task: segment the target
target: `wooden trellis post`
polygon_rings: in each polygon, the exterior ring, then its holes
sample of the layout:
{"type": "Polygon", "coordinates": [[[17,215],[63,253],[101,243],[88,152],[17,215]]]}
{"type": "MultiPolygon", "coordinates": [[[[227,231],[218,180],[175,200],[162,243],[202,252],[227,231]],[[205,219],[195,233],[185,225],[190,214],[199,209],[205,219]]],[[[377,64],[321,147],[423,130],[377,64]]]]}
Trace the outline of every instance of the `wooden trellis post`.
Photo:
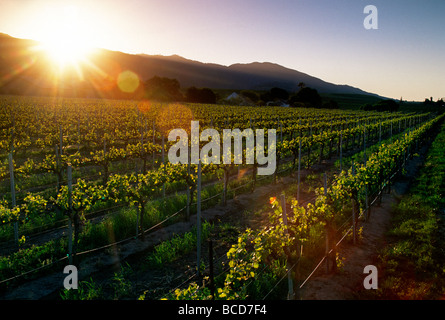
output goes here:
{"type": "MultiPolygon", "coordinates": [[[[355,204],[355,200],[353,197],[352,202],[352,218],[353,236],[353,243],[355,246],[356,242],[356,223],[357,217],[356,219],[355,204]]],[[[355,177],[355,169],[354,162],[352,162],[352,173],[355,177]]]]}
{"type": "Polygon", "coordinates": [[[71,165],[67,165],[68,191],[68,208],[69,212],[68,227],[68,252],[69,264],[71,265],[73,261],[73,245],[72,232],[73,234],[72,225],[72,169],[71,165]]]}
{"type": "Polygon", "coordinates": [[[342,137],[342,130],[340,133],[340,173],[342,170],[342,142],[343,144],[342,137]]]}
{"type": "MultiPolygon", "coordinates": [[[[329,227],[326,221],[325,230],[325,249],[326,269],[326,274],[330,273],[329,272],[329,252],[330,250],[329,227]]],[[[325,172],[323,176],[324,188],[324,196],[327,197],[327,176],[325,172]]]]}
{"type": "MultiPolygon", "coordinates": [[[[12,150],[9,154],[9,164],[10,178],[11,198],[11,202],[12,208],[13,210],[16,206],[15,184],[14,175],[13,155],[12,150]]],[[[18,248],[19,243],[18,222],[19,221],[15,221],[14,224],[14,241],[18,248]]]]}
{"type": "Polygon", "coordinates": [[[299,119],[299,144],[298,155],[298,159],[297,178],[297,201],[299,204],[300,198],[300,178],[301,160],[301,138],[302,140],[301,133],[301,116],[299,119]]]}
{"type": "MultiPolygon", "coordinates": [[[[290,269],[289,271],[290,265],[287,257],[286,261],[287,263],[287,267],[288,273],[287,271],[288,283],[288,300],[292,300],[294,299],[293,282],[292,277],[290,269]]],[[[286,207],[285,195],[283,194],[282,193],[281,198],[282,214],[283,218],[283,222],[286,227],[285,232],[288,233],[288,225],[286,207]]]]}
{"type": "Polygon", "coordinates": [[[202,172],[201,165],[201,159],[199,159],[198,164],[197,186],[197,274],[198,278],[200,275],[200,271],[201,251],[201,176],[202,172]]]}

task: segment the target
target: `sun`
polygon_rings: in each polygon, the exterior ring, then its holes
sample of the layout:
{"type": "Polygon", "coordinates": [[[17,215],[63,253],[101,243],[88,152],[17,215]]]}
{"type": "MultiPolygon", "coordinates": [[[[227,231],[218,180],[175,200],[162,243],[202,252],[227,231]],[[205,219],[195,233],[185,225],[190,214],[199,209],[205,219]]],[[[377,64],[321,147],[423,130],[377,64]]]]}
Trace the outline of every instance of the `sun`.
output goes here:
{"type": "Polygon", "coordinates": [[[63,68],[69,65],[76,65],[85,60],[91,49],[73,36],[74,35],[64,34],[47,41],[43,42],[42,47],[47,54],[51,61],[57,65],[61,68],[63,68]]]}
{"type": "Polygon", "coordinates": [[[80,63],[87,58],[88,54],[92,51],[88,38],[88,27],[79,16],[79,11],[76,6],[70,5],[64,7],[60,7],[47,12],[47,19],[42,27],[41,36],[41,49],[45,51],[50,61],[61,69],[71,65],[76,67],[80,63]]]}

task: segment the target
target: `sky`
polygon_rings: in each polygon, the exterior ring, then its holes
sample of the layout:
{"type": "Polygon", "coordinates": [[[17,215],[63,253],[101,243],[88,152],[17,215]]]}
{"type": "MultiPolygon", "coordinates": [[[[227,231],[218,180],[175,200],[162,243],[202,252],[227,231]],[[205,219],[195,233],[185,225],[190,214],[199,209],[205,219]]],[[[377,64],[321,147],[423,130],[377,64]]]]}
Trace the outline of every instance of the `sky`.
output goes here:
{"type": "Polygon", "coordinates": [[[432,96],[436,100],[445,96],[445,0],[439,0],[209,0],[0,0],[0,32],[16,37],[42,41],[54,34],[55,26],[70,28],[86,45],[137,54],[141,53],[168,55],[177,54],[186,58],[203,62],[231,65],[235,63],[272,62],[297,70],[336,84],[346,84],[391,98],[421,101],[432,96]],[[366,29],[363,22],[368,15],[363,9],[370,4],[377,8],[378,29],[366,29]]]}

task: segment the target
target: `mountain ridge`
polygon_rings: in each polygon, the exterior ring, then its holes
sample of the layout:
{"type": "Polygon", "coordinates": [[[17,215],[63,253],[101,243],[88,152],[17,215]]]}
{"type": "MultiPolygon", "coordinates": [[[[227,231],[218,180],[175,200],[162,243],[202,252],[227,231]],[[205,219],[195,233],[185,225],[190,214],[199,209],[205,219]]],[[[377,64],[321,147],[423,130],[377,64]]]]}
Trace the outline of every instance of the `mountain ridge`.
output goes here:
{"type": "MultiPolygon", "coordinates": [[[[42,52],[38,52],[29,48],[30,44],[39,43],[33,40],[15,38],[0,32],[0,93],[19,94],[52,94],[67,95],[66,88],[72,86],[71,95],[81,95],[107,97],[120,97],[116,82],[120,73],[126,70],[134,71],[143,82],[155,76],[177,79],[183,88],[194,86],[216,89],[247,90],[267,90],[273,87],[280,87],[290,92],[298,91],[298,83],[303,82],[306,86],[317,89],[321,93],[333,93],[377,95],[349,85],[334,84],[302,72],[271,62],[236,63],[226,66],[215,63],[206,63],[186,58],[176,54],[168,56],[141,54],[132,54],[104,49],[96,49],[94,54],[89,57],[89,62],[81,64],[78,69],[72,68],[71,72],[65,71],[65,74],[56,76],[59,85],[54,80],[54,68],[42,52]],[[25,85],[25,81],[33,84],[25,85]],[[76,80],[76,71],[78,76],[76,80]]],[[[125,98],[132,96],[123,94],[125,98]]]]}

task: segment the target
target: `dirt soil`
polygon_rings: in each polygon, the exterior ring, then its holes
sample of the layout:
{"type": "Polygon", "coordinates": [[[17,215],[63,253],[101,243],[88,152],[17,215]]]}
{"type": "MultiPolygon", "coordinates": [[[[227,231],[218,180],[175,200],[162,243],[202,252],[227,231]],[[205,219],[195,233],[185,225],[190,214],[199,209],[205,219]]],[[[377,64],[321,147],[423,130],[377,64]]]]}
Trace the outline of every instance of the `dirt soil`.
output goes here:
{"type": "Polygon", "coordinates": [[[420,157],[415,157],[406,163],[406,174],[397,177],[393,185],[389,194],[385,192],[382,197],[381,205],[373,205],[370,217],[368,221],[359,223],[359,228],[363,225],[363,230],[362,237],[356,245],[349,243],[341,243],[338,250],[340,257],[344,258],[342,270],[335,273],[327,274],[324,267],[319,268],[319,270],[304,286],[301,293],[301,299],[306,300],[341,300],[360,299],[362,292],[366,291],[363,285],[363,280],[368,275],[363,273],[365,266],[376,264],[379,252],[385,245],[385,235],[391,223],[393,205],[399,202],[402,195],[408,191],[411,183],[415,177],[424,160],[428,147],[424,146],[419,153],[420,157]]]}

